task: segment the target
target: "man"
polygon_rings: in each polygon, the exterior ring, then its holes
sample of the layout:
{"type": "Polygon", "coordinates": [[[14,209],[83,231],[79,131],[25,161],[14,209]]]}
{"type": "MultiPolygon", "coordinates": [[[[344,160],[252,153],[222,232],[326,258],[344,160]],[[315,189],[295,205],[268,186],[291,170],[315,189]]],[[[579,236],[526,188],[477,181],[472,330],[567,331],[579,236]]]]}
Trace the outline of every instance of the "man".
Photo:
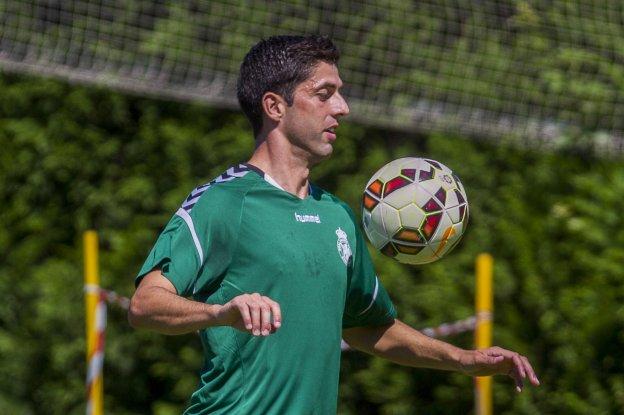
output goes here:
{"type": "Polygon", "coordinates": [[[146,327],[169,335],[199,331],[206,358],[199,388],[192,396],[188,414],[327,414],[336,413],[341,336],[354,348],[409,366],[461,371],[469,375],[509,374],[520,390],[526,377],[536,386],[539,381],[525,356],[496,347],[480,351],[463,350],[427,337],[399,321],[386,291],[377,279],[363,237],[348,206],[330,194],[308,182],[310,168],[331,155],[340,118],[349,114],[349,108],[340,92],[342,84],[336,65],[339,55],[331,40],[321,37],[276,36],[260,42],[251,49],[241,65],[238,92],[239,101],[254,130],[256,149],[248,162],[233,167],[208,184],[194,190],[163,231],[136,279],[138,287],[131,301],[129,320],[134,327],[146,327]]]}

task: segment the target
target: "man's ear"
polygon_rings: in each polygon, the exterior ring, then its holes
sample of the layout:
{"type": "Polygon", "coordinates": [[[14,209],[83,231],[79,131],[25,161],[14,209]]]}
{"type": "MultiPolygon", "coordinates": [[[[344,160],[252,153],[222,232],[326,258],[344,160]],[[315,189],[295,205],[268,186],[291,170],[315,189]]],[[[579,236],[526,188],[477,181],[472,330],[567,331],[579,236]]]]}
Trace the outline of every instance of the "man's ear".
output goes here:
{"type": "Polygon", "coordinates": [[[262,105],[265,115],[272,120],[278,123],[284,115],[286,107],[287,106],[285,101],[280,95],[273,92],[266,92],[262,98],[262,105]]]}

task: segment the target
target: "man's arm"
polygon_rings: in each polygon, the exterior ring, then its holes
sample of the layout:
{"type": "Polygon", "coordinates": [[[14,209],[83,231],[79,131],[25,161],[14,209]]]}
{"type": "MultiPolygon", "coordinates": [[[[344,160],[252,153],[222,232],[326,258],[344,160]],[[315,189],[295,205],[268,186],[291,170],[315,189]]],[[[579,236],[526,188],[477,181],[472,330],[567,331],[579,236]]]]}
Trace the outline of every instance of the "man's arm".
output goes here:
{"type": "Polygon", "coordinates": [[[148,328],[166,334],[182,334],[196,331],[207,327],[228,325],[257,336],[266,336],[278,329],[281,324],[281,311],[278,303],[257,293],[240,295],[223,305],[201,303],[179,296],[173,284],[157,268],[144,276],[132,298],[128,314],[128,319],[131,326],[137,328],[148,328]]]}
{"type": "Polygon", "coordinates": [[[534,385],[539,385],[539,381],[527,358],[511,351],[497,347],[493,347],[482,350],[464,350],[447,343],[428,337],[400,321],[396,319],[391,325],[376,327],[360,327],[345,329],[343,333],[343,339],[353,348],[388,359],[396,363],[408,366],[458,371],[473,376],[485,376],[499,374],[508,375],[514,379],[517,391],[521,391],[526,377],[534,385]]]}

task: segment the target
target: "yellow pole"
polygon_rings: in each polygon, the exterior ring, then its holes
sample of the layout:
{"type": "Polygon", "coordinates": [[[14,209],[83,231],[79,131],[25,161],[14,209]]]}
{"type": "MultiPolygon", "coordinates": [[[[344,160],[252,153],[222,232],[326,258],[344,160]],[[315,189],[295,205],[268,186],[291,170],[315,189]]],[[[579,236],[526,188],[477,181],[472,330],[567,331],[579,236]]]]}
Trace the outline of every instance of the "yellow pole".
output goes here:
{"type": "MultiPolygon", "coordinates": [[[[486,253],[482,253],[477,256],[476,263],[476,290],[475,297],[476,313],[475,346],[478,350],[490,347],[492,342],[492,321],[493,299],[492,281],[493,279],[493,259],[491,255],[486,253]]],[[[492,380],[491,376],[475,377],[476,415],[492,415],[493,411],[492,400],[492,380]]]]}
{"type": "MultiPolygon", "coordinates": [[[[97,346],[96,315],[96,310],[99,298],[99,290],[100,279],[98,261],[98,236],[96,231],[92,230],[87,230],[83,236],[84,262],[84,273],[86,316],[87,364],[88,369],[97,346]]],[[[101,374],[93,380],[92,386],[89,391],[87,409],[87,413],[91,415],[103,415],[103,380],[101,374]]]]}

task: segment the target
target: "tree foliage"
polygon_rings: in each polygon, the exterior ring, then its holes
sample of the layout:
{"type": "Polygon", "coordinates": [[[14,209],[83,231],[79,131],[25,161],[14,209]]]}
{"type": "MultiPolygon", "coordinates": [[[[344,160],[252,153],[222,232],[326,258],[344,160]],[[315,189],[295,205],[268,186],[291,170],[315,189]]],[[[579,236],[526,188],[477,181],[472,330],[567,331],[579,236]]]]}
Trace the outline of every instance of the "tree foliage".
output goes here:
{"type": "Polygon", "coordinates": [[[356,109],[353,116],[374,125],[394,124],[431,132],[459,132],[495,138],[502,134],[512,134],[521,139],[537,138],[559,139],[559,131],[566,131],[588,142],[598,130],[620,138],[624,129],[624,103],[620,91],[624,85],[622,4],[589,0],[529,0],[361,1],[334,3],[319,1],[297,1],[281,2],[136,0],[131,2],[102,2],[88,7],[79,1],[51,2],[13,1],[0,5],[2,59],[23,68],[106,84],[124,89],[174,97],[192,97],[214,103],[235,105],[234,88],[240,62],[248,49],[260,38],[282,33],[321,33],[333,37],[343,51],[342,68],[346,82],[346,92],[356,109]]]}
{"type": "MultiPolygon", "coordinates": [[[[240,114],[197,106],[125,96],[102,89],[69,86],[52,80],[3,76],[0,80],[0,202],[0,413],[84,414],[85,343],[82,280],[81,233],[90,227],[100,231],[102,285],[127,296],[133,293],[133,278],[161,228],[193,187],[214,177],[231,164],[246,159],[253,149],[250,127],[240,114]]],[[[400,318],[417,327],[431,326],[472,315],[474,292],[473,263],[478,252],[489,251],[495,256],[495,342],[531,357],[543,386],[516,394],[509,379],[495,378],[494,392],[496,413],[620,413],[624,411],[624,270],[624,218],[624,168],[621,163],[598,160],[572,151],[550,152],[517,148],[502,142],[497,145],[442,135],[419,136],[349,124],[341,125],[333,156],[314,170],[314,181],[346,200],[357,212],[362,188],[374,171],[393,158],[410,155],[433,157],[454,169],[467,187],[472,219],[462,242],[447,258],[427,266],[409,267],[373,252],[377,270],[396,304],[400,318]]],[[[105,366],[105,406],[108,414],[179,414],[197,383],[202,357],[197,336],[166,336],[129,328],[123,310],[110,306],[105,366]]],[[[342,414],[470,413],[473,403],[472,380],[465,375],[405,368],[357,353],[348,353],[343,360],[339,407],[342,414]]],[[[464,334],[448,340],[463,347],[472,347],[472,335],[464,334]]]]}

